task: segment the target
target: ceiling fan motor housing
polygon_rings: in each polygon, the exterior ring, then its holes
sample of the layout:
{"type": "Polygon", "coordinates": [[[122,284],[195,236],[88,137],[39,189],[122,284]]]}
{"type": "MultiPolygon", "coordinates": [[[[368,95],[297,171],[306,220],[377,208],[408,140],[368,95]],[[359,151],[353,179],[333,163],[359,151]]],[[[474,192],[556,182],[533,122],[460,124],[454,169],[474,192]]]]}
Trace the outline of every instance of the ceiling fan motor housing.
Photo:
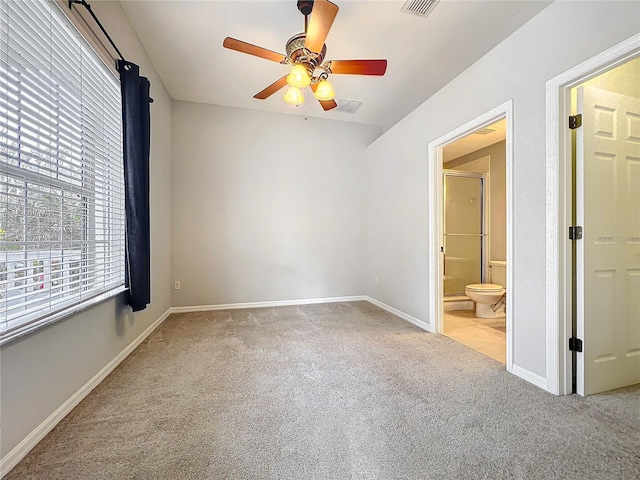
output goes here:
{"type": "Polygon", "coordinates": [[[313,72],[317,66],[321,65],[326,54],[326,45],[323,45],[321,52],[310,52],[304,48],[305,45],[306,33],[300,33],[295,35],[286,42],[286,53],[291,62],[295,64],[300,64],[306,67],[311,77],[313,72]]]}

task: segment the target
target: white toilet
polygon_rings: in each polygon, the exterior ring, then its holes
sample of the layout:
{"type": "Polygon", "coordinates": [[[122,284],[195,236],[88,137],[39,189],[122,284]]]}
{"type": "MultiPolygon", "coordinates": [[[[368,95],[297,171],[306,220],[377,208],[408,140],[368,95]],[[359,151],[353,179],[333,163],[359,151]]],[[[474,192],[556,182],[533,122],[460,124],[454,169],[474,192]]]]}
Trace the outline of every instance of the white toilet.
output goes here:
{"type": "Polygon", "coordinates": [[[484,283],[486,284],[472,284],[465,287],[465,295],[475,302],[476,306],[475,312],[477,317],[484,318],[497,318],[506,316],[506,312],[504,298],[506,290],[501,285],[484,283]]]}
{"type": "MultiPolygon", "coordinates": [[[[480,284],[472,284],[465,286],[465,295],[475,302],[476,306],[475,312],[477,317],[484,318],[498,318],[506,316],[506,290],[501,284],[495,283],[484,283],[480,284]]],[[[501,281],[504,285],[506,278],[506,262],[500,261],[489,261],[492,281],[501,281]]]]}

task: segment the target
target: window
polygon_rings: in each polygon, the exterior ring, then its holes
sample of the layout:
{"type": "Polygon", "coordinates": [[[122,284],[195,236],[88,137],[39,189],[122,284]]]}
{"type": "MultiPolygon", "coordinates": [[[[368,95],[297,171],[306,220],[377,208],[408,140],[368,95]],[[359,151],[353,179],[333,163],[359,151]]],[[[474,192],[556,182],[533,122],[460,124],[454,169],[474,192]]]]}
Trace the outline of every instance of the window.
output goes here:
{"type": "Polygon", "coordinates": [[[6,341],[101,297],[121,290],[124,284],[124,192],[122,146],[121,104],[119,82],[59,9],[53,1],[0,1],[0,338],[6,341]]]}

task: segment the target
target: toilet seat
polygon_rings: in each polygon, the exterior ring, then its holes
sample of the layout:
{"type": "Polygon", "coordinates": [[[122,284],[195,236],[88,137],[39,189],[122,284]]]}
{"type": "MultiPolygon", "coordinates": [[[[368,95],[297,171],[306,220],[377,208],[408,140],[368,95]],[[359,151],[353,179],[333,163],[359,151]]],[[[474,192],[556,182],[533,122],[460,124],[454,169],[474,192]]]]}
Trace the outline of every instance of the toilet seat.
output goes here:
{"type": "Polygon", "coordinates": [[[505,289],[501,285],[495,284],[485,283],[487,284],[472,284],[466,286],[466,290],[473,292],[486,293],[500,293],[505,289]]]}

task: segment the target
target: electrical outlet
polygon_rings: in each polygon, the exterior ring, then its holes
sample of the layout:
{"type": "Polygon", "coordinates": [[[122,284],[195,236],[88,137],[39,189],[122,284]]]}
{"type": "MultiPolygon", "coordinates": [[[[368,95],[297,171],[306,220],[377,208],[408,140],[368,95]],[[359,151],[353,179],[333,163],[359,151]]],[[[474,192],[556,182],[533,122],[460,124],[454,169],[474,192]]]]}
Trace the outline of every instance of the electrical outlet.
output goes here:
{"type": "Polygon", "coordinates": [[[374,283],[377,284],[378,284],[378,277],[376,276],[374,280],[374,283]]]}
{"type": "Polygon", "coordinates": [[[181,285],[180,281],[175,281],[174,284],[174,290],[179,290],[181,289],[181,285]]]}

